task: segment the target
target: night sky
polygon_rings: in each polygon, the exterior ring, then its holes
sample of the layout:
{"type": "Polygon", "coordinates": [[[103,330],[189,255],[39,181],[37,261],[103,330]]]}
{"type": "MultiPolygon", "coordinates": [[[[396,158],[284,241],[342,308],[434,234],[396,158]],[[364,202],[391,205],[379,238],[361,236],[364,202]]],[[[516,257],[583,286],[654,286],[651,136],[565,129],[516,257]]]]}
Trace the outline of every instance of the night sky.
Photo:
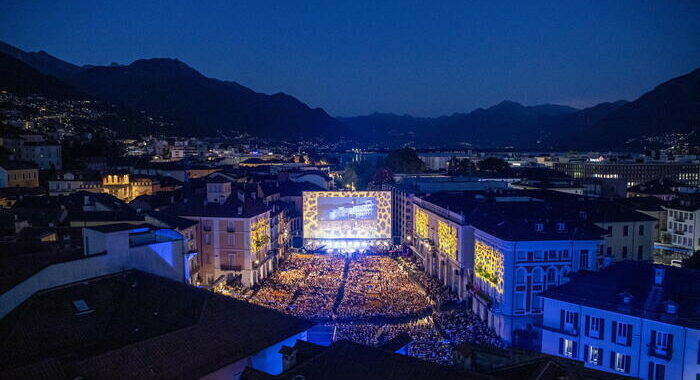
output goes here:
{"type": "Polygon", "coordinates": [[[578,107],[620,99],[632,100],[661,82],[700,67],[700,1],[661,0],[657,1],[438,1],[330,1],[221,1],[217,2],[179,1],[77,1],[1,0],[0,5],[0,40],[29,51],[42,50],[76,64],[127,64],[138,58],[176,57],[210,77],[235,81],[264,93],[287,92],[310,105],[322,107],[334,115],[347,116],[377,112],[406,113],[419,116],[435,116],[490,106],[508,98],[529,105],[544,103],[566,104],[578,107]]]}

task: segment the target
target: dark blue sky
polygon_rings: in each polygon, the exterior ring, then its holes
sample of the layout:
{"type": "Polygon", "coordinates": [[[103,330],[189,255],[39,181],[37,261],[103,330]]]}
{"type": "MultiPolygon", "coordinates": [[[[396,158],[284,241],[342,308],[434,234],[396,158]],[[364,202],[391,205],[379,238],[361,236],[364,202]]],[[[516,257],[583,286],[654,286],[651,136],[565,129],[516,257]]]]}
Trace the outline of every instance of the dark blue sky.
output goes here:
{"type": "Polygon", "coordinates": [[[236,81],[263,93],[287,92],[312,106],[321,106],[334,115],[358,115],[377,111],[429,116],[468,111],[510,99],[526,104],[555,103],[583,106],[620,99],[634,99],[657,84],[700,66],[700,0],[564,1],[380,1],[285,1],[163,1],[1,0],[0,5],[0,39],[26,50],[43,50],[75,64],[127,63],[143,57],[176,57],[210,77],[236,81]]]}

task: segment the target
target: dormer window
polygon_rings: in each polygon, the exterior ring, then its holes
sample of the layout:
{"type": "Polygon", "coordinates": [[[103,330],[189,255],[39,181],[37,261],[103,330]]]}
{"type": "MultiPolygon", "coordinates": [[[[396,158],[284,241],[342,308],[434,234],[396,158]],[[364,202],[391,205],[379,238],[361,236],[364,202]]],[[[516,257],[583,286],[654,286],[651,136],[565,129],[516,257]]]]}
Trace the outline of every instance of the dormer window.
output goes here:
{"type": "Polygon", "coordinates": [[[565,223],[557,223],[557,231],[561,232],[565,231],[566,227],[565,223]]]}
{"type": "Polygon", "coordinates": [[[544,224],[540,223],[536,223],[538,224],[535,224],[535,230],[536,232],[540,232],[544,231],[544,224]]]}
{"type": "Polygon", "coordinates": [[[677,308],[678,308],[677,304],[671,301],[670,301],[665,304],[665,312],[668,314],[676,314],[677,312],[677,308]]]}

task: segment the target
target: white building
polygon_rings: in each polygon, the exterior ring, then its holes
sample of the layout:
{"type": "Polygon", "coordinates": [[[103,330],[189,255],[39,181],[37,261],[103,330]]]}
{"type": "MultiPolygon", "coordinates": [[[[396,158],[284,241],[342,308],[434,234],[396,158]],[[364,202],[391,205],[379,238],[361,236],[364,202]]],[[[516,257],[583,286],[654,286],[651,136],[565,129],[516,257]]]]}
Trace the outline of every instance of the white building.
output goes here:
{"type": "Polygon", "coordinates": [[[544,293],[544,309],[542,345],[542,352],[582,361],[588,367],[608,372],[646,379],[661,380],[673,379],[694,380],[700,378],[700,305],[697,298],[700,293],[700,272],[694,270],[632,262],[621,262],[595,273],[586,273],[574,278],[567,284],[544,293]]]}
{"type": "Polygon", "coordinates": [[[674,200],[669,206],[665,207],[668,213],[667,224],[667,228],[670,244],[678,248],[686,250],[689,255],[696,251],[700,250],[700,233],[697,232],[700,227],[700,196],[694,195],[688,195],[674,200]]]}

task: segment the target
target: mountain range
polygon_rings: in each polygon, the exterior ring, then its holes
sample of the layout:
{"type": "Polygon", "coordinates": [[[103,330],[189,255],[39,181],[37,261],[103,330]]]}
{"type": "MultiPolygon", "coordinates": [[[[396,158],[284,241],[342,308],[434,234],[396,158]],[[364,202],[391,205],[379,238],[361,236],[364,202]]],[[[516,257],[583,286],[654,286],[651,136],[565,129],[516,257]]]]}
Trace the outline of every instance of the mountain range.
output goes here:
{"type": "Polygon", "coordinates": [[[600,104],[583,109],[551,104],[527,106],[511,101],[505,101],[488,108],[433,118],[414,117],[407,115],[383,114],[341,118],[333,118],[320,108],[312,108],[292,96],[281,93],[270,95],[257,92],[237,83],[208,78],[177,59],[141,59],[127,65],[93,66],[77,66],[43,52],[26,52],[0,41],[0,89],[21,93],[37,93],[54,97],[73,97],[82,95],[126,106],[131,109],[169,118],[173,121],[172,134],[203,136],[229,135],[240,132],[262,137],[281,138],[298,138],[321,137],[334,140],[344,137],[364,142],[393,145],[408,143],[426,146],[437,146],[466,144],[478,147],[505,147],[551,149],[634,149],[658,142],[661,137],[700,131],[700,69],[665,82],[631,102],[621,101],[600,104]]]}

